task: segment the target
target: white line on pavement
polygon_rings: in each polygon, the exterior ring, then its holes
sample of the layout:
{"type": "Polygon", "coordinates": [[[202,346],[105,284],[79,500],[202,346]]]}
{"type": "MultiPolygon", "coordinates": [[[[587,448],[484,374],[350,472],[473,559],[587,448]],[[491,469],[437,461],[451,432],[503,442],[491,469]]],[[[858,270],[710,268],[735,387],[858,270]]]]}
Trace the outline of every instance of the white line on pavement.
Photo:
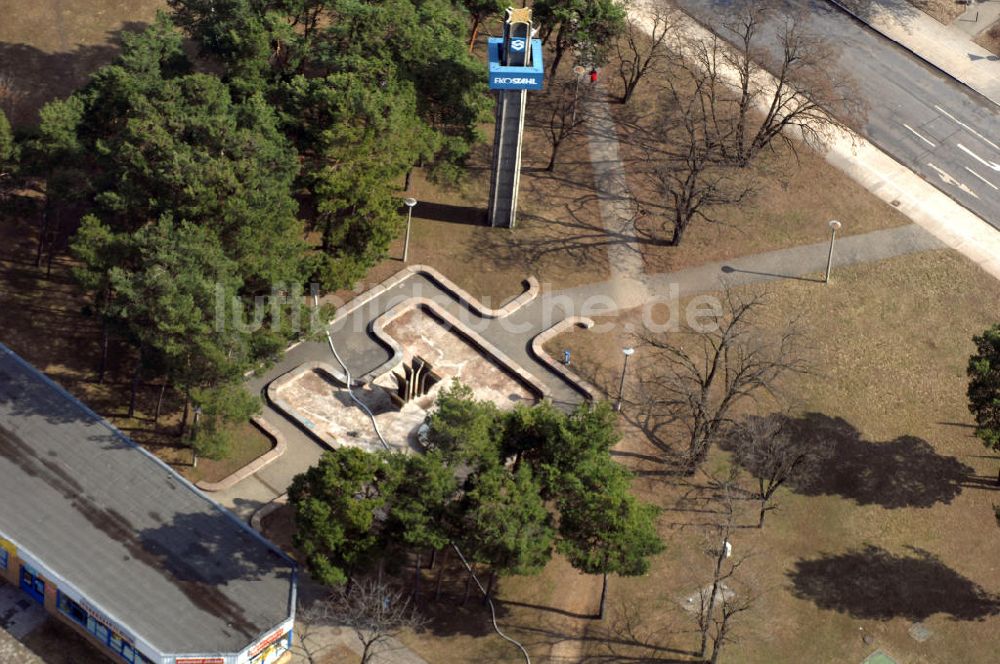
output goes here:
{"type": "Polygon", "coordinates": [[[966,166],[964,168],[969,172],[995,190],[998,190],[998,187],[991,182],[987,180],[971,169],[966,166]]]}
{"type": "Polygon", "coordinates": [[[907,124],[903,122],[903,126],[920,139],[929,145],[933,148],[937,146],[907,124]]]}
{"type": "Polygon", "coordinates": [[[979,133],[971,127],[962,122],[939,106],[935,105],[934,108],[945,115],[964,128],[991,146],[995,149],[1000,150],[1000,146],[994,143],[979,133]]]}
{"type": "Polygon", "coordinates": [[[963,183],[959,182],[949,174],[940,168],[929,162],[928,165],[938,173],[941,180],[947,184],[950,184],[971,195],[978,199],[980,198],[973,190],[963,183]]]}
{"type": "Polygon", "coordinates": [[[995,171],[1000,172],[1000,164],[993,162],[989,162],[980,157],[962,144],[957,144],[957,147],[968,154],[981,163],[991,169],[995,171]]]}

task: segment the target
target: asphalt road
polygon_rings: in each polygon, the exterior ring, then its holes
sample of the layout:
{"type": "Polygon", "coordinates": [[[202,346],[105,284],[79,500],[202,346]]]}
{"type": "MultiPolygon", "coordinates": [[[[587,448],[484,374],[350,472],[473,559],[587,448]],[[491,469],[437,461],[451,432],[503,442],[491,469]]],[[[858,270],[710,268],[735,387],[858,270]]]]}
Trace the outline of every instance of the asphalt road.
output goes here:
{"type": "MultiPolygon", "coordinates": [[[[877,146],[995,227],[1000,229],[1000,107],[974,93],[824,0],[784,0],[780,3],[788,12],[805,14],[807,30],[827,37],[838,53],[838,59],[829,65],[852,76],[870,109],[862,132],[877,146]]],[[[676,4],[714,31],[721,28],[723,13],[730,3],[724,0],[676,0],[676,4]]],[[[776,42],[770,29],[762,34],[760,45],[776,42]]]]}

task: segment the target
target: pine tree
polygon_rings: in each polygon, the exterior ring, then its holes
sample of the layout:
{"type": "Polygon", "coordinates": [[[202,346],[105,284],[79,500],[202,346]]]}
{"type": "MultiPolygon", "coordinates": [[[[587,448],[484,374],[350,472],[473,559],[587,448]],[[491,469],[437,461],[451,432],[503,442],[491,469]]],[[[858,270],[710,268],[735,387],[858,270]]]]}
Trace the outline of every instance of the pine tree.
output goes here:
{"type": "Polygon", "coordinates": [[[656,526],[657,507],[637,501],[629,492],[630,473],[606,457],[596,457],[579,466],[575,475],[564,477],[563,493],[558,500],[559,515],[559,550],[577,570],[590,574],[602,574],[603,578],[599,614],[599,618],[604,618],[608,575],[640,576],[648,571],[650,557],[661,552],[664,546],[657,533],[656,526]]]}

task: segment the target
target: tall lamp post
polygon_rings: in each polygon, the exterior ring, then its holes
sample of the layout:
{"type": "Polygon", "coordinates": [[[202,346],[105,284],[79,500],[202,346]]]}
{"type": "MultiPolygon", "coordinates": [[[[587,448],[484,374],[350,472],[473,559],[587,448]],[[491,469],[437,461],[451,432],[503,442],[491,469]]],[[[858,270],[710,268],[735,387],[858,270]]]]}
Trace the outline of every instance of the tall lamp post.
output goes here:
{"type": "Polygon", "coordinates": [[[404,198],[404,202],[408,209],[407,222],[404,241],[403,262],[406,263],[408,259],[408,249],[410,234],[413,207],[417,204],[417,200],[411,197],[404,198]]]}
{"type": "Polygon", "coordinates": [[[834,246],[837,231],[842,227],[842,223],[836,220],[831,220],[827,223],[831,231],[831,239],[824,283],[829,283],[831,275],[834,246]]]}
{"type": "Polygon", "coordinates": [[[623,404],[624,388],[625,381],[628,362],[629,357],[634,354],[635,349],[631,347],[627,347],[622,350],[624,356],[624,360],[619,389],[619,396],[616,408],[616,412],[620,412],[623,404]]]}

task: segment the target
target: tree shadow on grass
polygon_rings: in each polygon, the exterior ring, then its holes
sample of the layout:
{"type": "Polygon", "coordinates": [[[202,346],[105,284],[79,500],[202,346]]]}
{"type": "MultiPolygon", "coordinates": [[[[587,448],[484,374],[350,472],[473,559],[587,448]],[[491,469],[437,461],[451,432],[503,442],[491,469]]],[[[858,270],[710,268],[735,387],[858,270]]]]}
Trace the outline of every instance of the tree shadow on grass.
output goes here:
{"type": "Polygon", "coordinates": [[[825,447],[825,460],[820,462],[818,471],[789,485],[795,492],[809,496],[838,495],[862,505],[877,505],[887,508],[917,507],[928,508],[938,503],[950,503],[967,487],[979,484],[972,468],[954,457],[939,455],[928,441],[914,436],[902,436],[890,441],[879,442],[864,440],[859,431],[844,419],[819,413],[807,413],[803,417],[786,417],[782,425],[790,437],[804,446],[825,447]]]}
{"type": "Polygon", "coordinates": [[[793,584],[793,594],[798,598],[811,601],[821,608],[845,613],[857,619],[886,620],[898,617],[920,622],[937,613],[947,614],[956,620],[980,620],[1000,613],[1000,598],[945,565],[933,554],[911,546],[912,555],[896,555],[877,546],[868,545],[861,549],[810,560],[799,560],[788,574],[793,584]]]}
{"type": "Polygon", "coordinates": [[[49,53],[24,43],[0,42],[0,84],[4,89],[0,105],[14,126],[27,126],[37,122],[39,109],[46,103],[54,99],[65,98],[85,84],[92,73],[113,60],[120,50],[119,46],[122,32],[139,32],[148,25],[143,22],[125,22],[120,29],[109,32],[105,44],[77,45],[72,51],[49,53]]]}
{"type": "MultiPolygon", "coordinates": [[[[462,635],[477,637],[484,637],[495,633],[491,624],[489,607],[482,602],[482,596],[474,591],[469,597],[468,601],[463,603],[461,595],[443,595],[439,601],[428,601],[420,605],[420,612],[430,620],[424,628],[439,637],[462,635]]],[[[497,621],[501,620],[510,613],[501,602],[495,602],[497,613],[497,621]]]]}
{"type": "MultiPolygon", "coordinates": [[[[474,206],[463,206],[423,201],[419,201],[413,210],[413,217],[438,221],[478,226],[488,226],[487,209],[474,206]]],[[[399,211],[403,215],[407,214],[405,206],[399,211]]]]}

